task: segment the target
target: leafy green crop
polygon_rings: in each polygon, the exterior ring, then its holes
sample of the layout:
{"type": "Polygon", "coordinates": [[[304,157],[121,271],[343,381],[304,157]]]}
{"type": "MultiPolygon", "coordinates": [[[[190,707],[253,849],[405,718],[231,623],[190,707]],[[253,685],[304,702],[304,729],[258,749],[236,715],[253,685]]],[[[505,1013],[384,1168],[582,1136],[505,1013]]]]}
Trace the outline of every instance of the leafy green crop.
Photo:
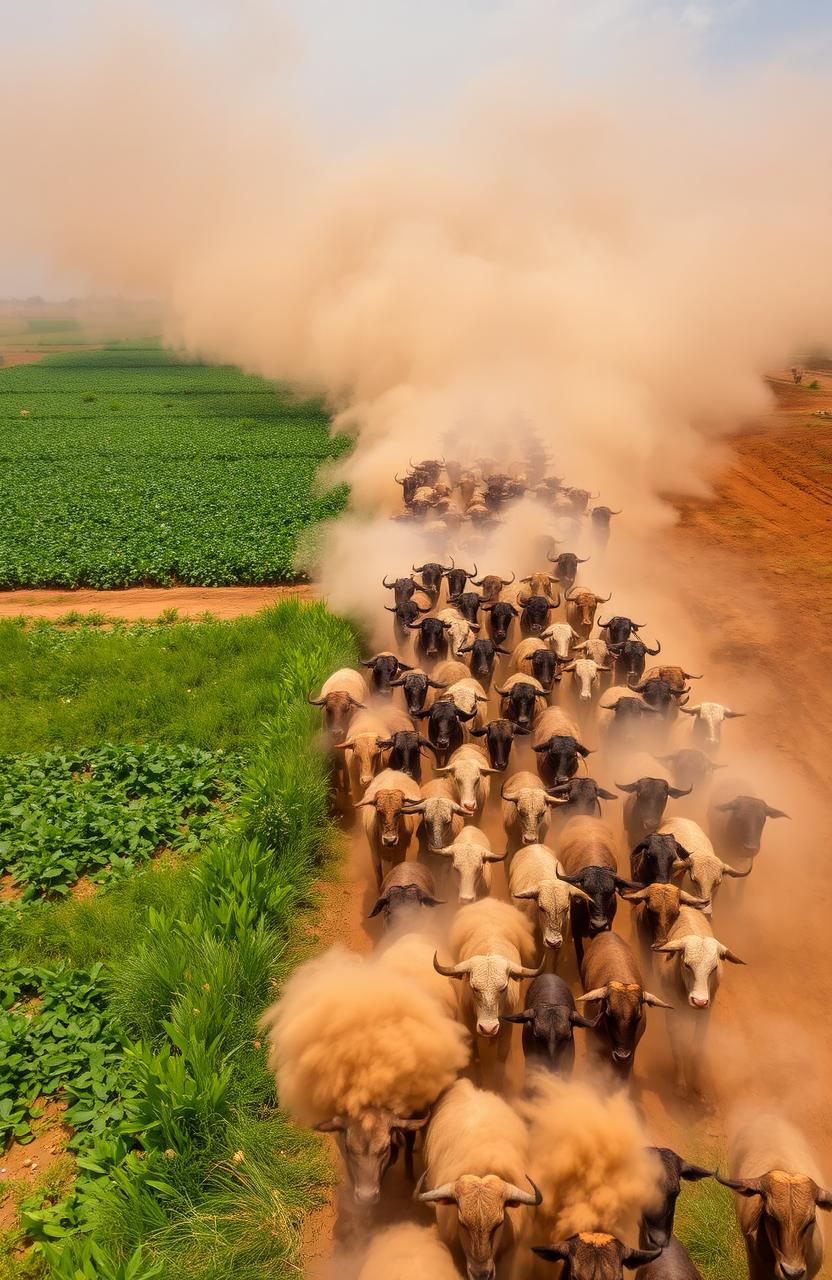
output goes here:
{"type": "Polygon", "coordinates": [[[329,436],[329,419],[319,402],[299,402],[286,390],[232,368],[183,363],[160,349],[115,348],[97,352],[63,353],[38,364],[13,366],[0,375],[0,589],[20,585],[113,588],[141,583],[210,585],[275,582],[297,577],[293,562],[298,541],[308,526],[340,513],[346,496],[344,485],[324,493],[313,492],[314,475],[321,464],[345,451],[348,439],[329,436]]]}
{"type": "Polygon", "coordinates": [[[224,819],[217,802],[233,799],[240,764],[234,759],[192,747],[151,745],[130,747],[106,745],[98,749],[67,754],[55,750],[36,756],[0,756],[0,865],[23,889],[23,902],[41,895],[65,895],[80,875],[88,873],[93,880],[111,880],[129,872],[163,846],[182,851],[194,850],[220,829],[224,819]]]}

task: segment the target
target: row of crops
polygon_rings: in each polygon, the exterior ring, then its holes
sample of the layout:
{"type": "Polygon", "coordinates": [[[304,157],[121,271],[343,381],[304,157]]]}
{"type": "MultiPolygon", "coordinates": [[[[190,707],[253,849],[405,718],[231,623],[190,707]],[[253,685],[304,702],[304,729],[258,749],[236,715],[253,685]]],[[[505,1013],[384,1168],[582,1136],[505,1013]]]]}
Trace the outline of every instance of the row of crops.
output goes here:
{"type": "Polygon", "coordinates": [[[0,627],[0,792],[3,893],[0,903],[0,1138],[0,1277],[4,1280],[136,1280],[280,1275],[296,1265],[301,1225],[331,1175],[316,1140],[291,1130],[278,1108],[256,1022],[274,984],[305,944],[303,914],[333,838],[328,831],[325,770],[313,744],[314,713],[304,696],[332,668],[356,660],[356,636],[322,607],[289,602],[238,622],[168,623],[112,630],[83,623],[55,628],[0,622],[0,627]]]}
{"type": "Polygon", "coordinates": [[[344,486],[322,491],[314,482],[319,467],[348,448],[346,437],[330,437],[328,417],[320,403],[296,400],[288,390],[232,368],[194,364],[156,346],[126,344],[101,350],[55,354],[40,363],[10,367],[0,377],[0,587],[39,586],[114,588],[132,585],[271,583],[295,578],[297,546],[317,523],[339,514],[345,500],[344,486]]]}

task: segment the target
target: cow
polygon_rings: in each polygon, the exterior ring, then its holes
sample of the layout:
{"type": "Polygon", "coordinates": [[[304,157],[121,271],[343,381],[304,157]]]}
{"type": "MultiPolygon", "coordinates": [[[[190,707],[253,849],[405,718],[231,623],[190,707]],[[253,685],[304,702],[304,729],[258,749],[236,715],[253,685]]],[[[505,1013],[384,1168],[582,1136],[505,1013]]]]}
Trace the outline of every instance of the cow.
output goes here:
{"type": "Polygon", "coordinates": [[[553,603],[553,607],[557,607],[561,601],[561,592],[553,593],[552,586],[557,583],[557,578],[544,571],[538,571],[520,579],[521,583],[529,587],[529,596],[547,596],[553,603]]]}
{"type": "Polygon", "coordinates": [[[484,687],[489,688],[492,680],[494,667],[497,655],[509,656],[511,651],[498,645],[491,639],[478,637],[459,649],[459,656],[470,654],[470,674],[480,681],[484,687]]]}
{"type": "Polygon", "coordinates": [[[415,580],[410,576],[399,577],[392,582],[388,583],[385,575],[382,580],[382,584],[386,589],[394,591],[394,599],[396,606],[410,600],[413,596],[417,588],[415,580]]]}
{"type": "Polygon", "coordinates": [[[336,744],[344,740],[356,710],[365,709],[368,690],[366,682],[361,674],[349,668],[341,668],[326,680],[317,698],[307,697],[309,704],[324,708],[323,719],[325,731],[332,742],[336,744]]]}
{"type": "Polygon", "coordinates": [[[563,552],[555,556],[548,555],[548,560],[556,565],[556,578],[562,591],[567,596],[575,585],[579,565],[588,561],[589,557],[579,558],[575,553],[563,552]]]}
{"type": "Polygon", "coordinates": [[[521,595],[517,599],[517,603],[521,606],[520,629],[522,637],[541,636],[547,626],[549,614],[555,606],[548,596],[542,595],[521,595]]]}
{"type": "Polygon", "coordinates": [[[657,943],[661,944],[667,941],[670,929],[678,918],[682,905],[704,911],[710,900],[697,897],[682,889],[677,884],[655,882],[641,889],[623,894],[622,898],[634,906],[635,929],[642,948],[642,953],[652,969],[652,946],[657,943]]]}
{"type": "Polygon", "coordinates": [[[630,846],[635,845],[646,836],[657,831],[662,820],[669,798],[678,799],[691,794],[692,787],[685,789],[675,787],[664,779],[646,776],[642,776],[633,782],[623,784],[615,783],[617,789],[627,795],[624,806],[624,824],[630,846]]]}
{"type": "Polygon", "coordinates": [[[507,767],[514,739],[519,735],[528,736],[529,730],[518,725],[506,718],[498,718],[490,721],[481,728],[474,727],[470,731],[472,737],[484,738],[490,763],[496,772],[505,772],[507,767]]]}
{"type": "Polygon", "coordinates": [[[679,787],[701,787],[713,771],[726,766],[714,762],[700,750],[696,748],[684,748],[670,754],[654,757],[661,763],[666,766],[671,774],[674,784],[679,787]]]}
{"type": "Polygon", "coordinates": [[[440,853],[441,849],[452,842],[463,828],[467,812],[454,798],[454,787],[447,778],[436,778],[421,787],[420,800],[404,804],[405,814],[418,814],[421,820],[418,833],[420,859],[431,867],[436,865],[435,861],[428,861],[427,855],[440,853]]]}
{"type": "Polygon", "coordinates": [[[609,646],[622,644],[646,624],[633,622],[629,617],[621,615],[614,615],[606,622],[599,622],[598,626],[600,630],[607,632],[606,639],[609,646]]]}
{"type": "Polygon", "coordinates": [[[449,688],[458,681],[470,679],[471,673],[462,659],[458,658],[449,658],[440,663],[434,673],[435,677],[449,688]]]}
{"type": "Polygon", "coordinates": [[[604,695],[605,701],[598,704],[597,722],[599,731],[606,736],[611,743],[633,745],[641,736],[646,720],[660,713],[641,697],[626,686],[611,686],[604,695]]]}
{"type": "Polygon", "coordinates": [[[683,696],[689,693],[689,689],[685,688],[680,692],[675,691],[668,682],[656,679],[651,679],[632,686],[633,691],[643,697],[645,702],[655,710],[659,711],[665,720],[672,721],[676,719],[683,696]]]}
{"type": "Polygon", "coordinates": [[[501,794],[503,823],[506,835],[508,851],[513,853],[523,845],[537,845],[549,830],[549,807],[564,804],[565,800],[547,793],[539,777],[531,772],[522,771],[513,775],[502,787],[501,794]]]}
{"type": "Polygon", "coordinates": [[[568,672],[572,674],[572,688],[574,697],[579,709],[587,710],[591,705],[594,697],[598,697],[601,692],[602,673],[608,672],[612,669],[608,666],[600,665],[590,658],[575,658],[561,667],[561,673],[568,672]]]}
{"type": "Polygon", "coordinates": [[[454,605],[440,611],[437,616],[443,624],[448,624],[447,633],[450,653],[457,659],[460,655],[461,651],[475,636],[480,628],[475,624],[471,624],[454,605]]]}
{"type": "Polygon", "coordinates": [[[499,645],[503,644],[507,641],[515,619],[519,616],[518,610],[508,601],[497,601],[493,603],[482,603],[481,608],[488,615],[487,622],[488,629],[492,640],[499,645]]]}
{"type": "Polygon", "coordinates": [[[707,751],[715,751],[720,745],[722,724],[724,720],[743,717],[746,713],[737,712],[720,703],[708,701],[691,707],[683,706],[679,708],[684,714],[694,717],[692,729],[692,742],[703,747],[707,751]]]}
{"type": "Polygon", "coordinates": [[[506,860],[506,853],[499,854],[492,852],[489,839],[481,829],[475,826],[464,826],[451,844],[440,848],[437,852],[450,860],[451,868],[457,882],[457,897],[460,907],[471,903],[490,894],[492,877],[490,864],[506,860]]]}
{"type": "Polygon", "coordinates": [[[630,857],[631,875],[642,886],[657,883],[670,883],[674,875],[682,868],[687,869],[688,859],[685,848],[670,834],[662,828],[661,831],[648,834],[633,847],[630,857]]]}
{"type": "Polygon", "coordinates": [[[390,682],[392,688],[402,687],[405,703],[409,714],[414,717],[425,708],[430,690],[441,690],[447,688],[446,684],[436,681],[419,668],[412,668],[406,675],[390,682]]]}
{"type": "Polygon", "coordinates": [[[430,742],[411,727],[394,731],[390,736],[380,741],[379,746],[388,752],[386,763],[387,767],[404,773],[418,783],[421,783],[421,760],[425,751],[429,750],[436,754],[436,750],[430,742]]]}
{"type": "Polygon", "coordinates": [[[421,588],[431,600],[434,606],[438,598],[444,573],[444,568],[441,564],[434,562],[428,562],[420,566],[412,565],[412,572],[421,574],[421,588]]]}
{"type": "Polygon", "coordinates": [[[379,1202],[381,1185],[387,1170],[397,1160],[400,1150],[404,1148],[407,1176],[413,1177],[412,1156],[416,1132],[427,1124],[431,1113],[403,1116],[383,1107],[369,1107],[354,1115],[338,1115],[316,1125],[316,1131],[335,1134],[357,1204],[366,1206],[375,1205],[379,1202]]]}
{"type": "Polygon", "coordinates": [[[589,515],[593,540],[599,548],[605,547],[609,541],[611,517],[621,514],[621,510],[614,510],[605,505],[600,505],[590,510],[589,515]]]}
{"type": "Polygon", "coordinates": [[[674,818],[665,821],[659,829],[659,834],[672,836],[684,850],[685,858],[674,864],[674,873],[686,871],[693,887],[701,897],[709,900],[710,905],[704,908],[705,914],[711,914],[717,891],[724,877],[743,878],[750,874],[751,866],[741,872],[720,859],[715,853],[711,842],[699,825],[690,819],[674,818]]]}
{"type": "Polygon", "coordinates": [[[455,956],[455,963],[446,967],[434,955],[434,967],[438,973],[462,982],[459,1002],[461,1019],[471,1034],[483,1078],[490,1075],[497,1084],[502,1084],[511,1041],[511,1025],[499,1022],[502,1014],[518,1012],[522,1008],[520,979],[537,977],[544,966],[532,968],[523,963],[523,952],[530,958],[533,954],[533,934],[525,916],[512,906],[488,897],[459,909],[451,929],[450,944],[455,956]]]}
{"type": "Polygon", "coordinates": [[[817,1217],[817,1209],[832,1209],[832,1192],[823,1183],[812,1153],[803,1135],[792,1125],[777,1115],[762,1113],[744,1125],[731,1140],[729,1151],[730,1178],[717,1175],[718,1181],[738,1193],[737,1215],[747,1254],[750,1280],[811,1280],[822,1271],[824,1257],[824,1231],[817,1217]]]}
{"type": "Polygon", "coordinates": [[[474,713],[471,722],[472,727],[481,728],[485,723],[485,713],[483,709],[488,704],[488,699],[482,686],[466,672],[466,676],[453,682],[437,699],[437,703],[447,701],[451,701],[462,713],[474,713]]]}
{"type": "Polygon", "coordinates": [[[614,1073],[621,1079],[629,1079],[634,1067],[636,1049],[646,1029],[646,1007],[672,1008],[665,1001],[645,989],[641,971],[635,956],[625,940],[613,932],[601,932],[589,940],[580,966],[584,995],[577,997],[577,1003],[593,1006],[592,1013],[602,1012],[602,1016],[590,1040],[599,1058],[609,1055],[614,1073]]]}
{"type": "Polygon", "coordinates": [[[522,1046],[527,1074],[532,1069],[542,1068],[565,1078],[571,1076],[575,1061],[574,1027],[593,1029],[602,1015],[595,1020],[587,1018],[577,1010],[570,988],[564,980],[555,974],[544,973],[532,981],[527,990],[523,1009],[520,1013],[502,1015],[502,1021],[522,1025],[522,1046]]]}
{"type": "Polygon", "coordinates": [[[727,802],[712,804],[709,813],[709,828],[713,839],[725,852],[746,857],[753,857],[759,852],[763,830],[767,819],[788,818],[788,814],[779,809],[773,808],[759,798],[740,794],[727,802]]]}
{"type": "Polygon", "coordinates": [[[462,710],[452,701],[445,700],[435,702],[430,710],[424,710],[415,714],[417,719],[427,720],[427,734],[429,741],[435,752],[437,762],[445,765],[452,753],[462,746],[465,739],[463,724],[473,720],[476,712],[462,710]]]}
{"type": "MultiPolygon", "coordinates": [[[[647,1151],[653,1159],[658,1173],[658,1180],[655,1200],[642,1210],[640,1229],[640,1244],[644,1247],[655,1247],[666,1248],[671,1243],[677,1201],[682,1188],[682,1181],[697,1182],[716,1175],[714,1171],[689,1162],[668,1147],[648,1147],[647,1151]]],[[[669,1274],[666,1280],[672,1280],[669,1274]]]]}
{"type": "Polygon", "coordinates": [[[486,575],[479,581],[472,579],[471,585],[482,588],[481,595],[481,605],[499,603],[502,588],[511,585],[515,580],[515,576],[512,572],[512,578],[504,579],[499,575],[486,575]]]}
{"type": "Polygon", "coordinates": [[[577,773],[579,756],[584,759],[592,752],[579,741],[577,725],[558,708],[546,708],[539,716],[534,726],[532,737],[532,749],[538,756],[538,770],[544,782],[551,787],[568,781],[577,773]]]}
{"type": "Polygon", "coordinates": [[[601,597],[591,590],[584,588],[573,588],[566,597],[566,618],[567,622],[579,636],[581,640],[588,640],[593,627],[598,606],[602,603],[607,603],[611,598],[611,594],[605,597],[601,597]]]}
{"type": "Polygon", "coordinates": [[[385,929],[394,930],[402,928],[421,914],[422,907],[431,908],[442,904],[436,895],[433,877],[429,869],[419,862],[407,861],[395,865],[385,876],[376,902],[368,918],[382,914],[385,929]]]}
{"type": "Polygon", "coordinates": [[[601,817],[600,799],[610,801],[619,799],[616,795],[604,789],[592,777],[571,778],[568,782],[548,788],[549,794],[566,796],[566,804],[558,812],[561,817],[570,818],[576,816],[601,817]]]}
{"type": "Polygon", "coordinates": [[[365,710],[359,711],[352,721],[347,739],[337,745],[338,749],[349,753],[348,766],[353,796],[360,796],[371,782],[384,757],[384,743],[392,732],[411,729],[412,725],[408,716],[403,712],[393,708],[386,708],[386,714],[365,710]]]}
{"type": "Polygon", "coordinates": [[[402,496],[405,507],[409,507],[413,500],[417,491],[424,484],[424,477],[418,473],[410,473],[403,478],[405,479],[399,479],[398,475],[394,476],[395,481],[402,486],[403,493],[402,496]]]}
{"type": "Polygon", "coordinates": [[[677,1085],[682,1093],[694,1092],[703,1097],[702,1056],[710,1015],[720,983],[724,961],[739,965],[745,963],[725,945],[714,937],[708,918],[702,912],[683,905],[665,943],[653,945],[653,951],[670,956],[665,973],[665,985],[681,1008],[670,1026],[670,1039],[676,1065],[677,1085]]]}
{"type": "MultiPolygon", "coordinates": [[[[521,1235],[520,1207],[533,1207],[541,1203],[541,1194],[523,1171],[528,1148],[525,1126],[509,1105],[495,1094],[475,1089],[469,1080],[457,1081],[434,1108],[425,1144],[425,1173],[416,1188],[416,1199],[436,1209],[438,1233],[447,1246],[459,1248],[464,1256],[467,1280],[495,1280],[497,1262],[512,1253],[521,1235]],[[484,1134],[499,1134],[499,1154],[493,1154],[483,1139],[484,1134]]],[[[405,1265],[407,1275],[416,1273],[415,1259],[408,1259],[405,1265]]]]}
{"type": "Polygon", "coordinates": [[[511,674],[524,674],[532,676],[541,686],[546,693],[551,692],[555,683],[560,677],[558,673],[559,664],[556,656],[541,638],[530,637],[521,641],[515,648],[511,656],[510,670],[511,674]]]}
{"type": "Polygon", "coordinates": [[[447,582],[449,599],[462,594],[465,590],[468,580],[475,578],[477,567],[475,563],[472,571],[457,567],[452,557],[451,566],[444,569],[444,575],[447,582]]]}
{"type": "Polygon", "coordinates": [[[386,697],[392,696],[392,681],[398,678],[400,672],[412,671],[413,667],[403,662],[393,653],[384,651],[367,660],[360,659],[360,665],[371,670],[371,689],[373,693],[386,697]]]}
{"type": "Polygon", "coordinates": [[[698,680],[704,677],[700,674],[695,674],[685,671],[681,666],[665,665],[659,665],[649,668],[644,675],[644,680],[659,679],[666,681],[674,691],[680,693],[684,692],[686,682],[693,679],[698,680]]]}
{"type": "Polygon", "coordinates": [[[623,1280],[623,1268],[633,1269],[644,1266],[658,1258],[661,1253],[660,1249],[633,1249],[611,1234],[600,1231],[582,1231],[563,1240],[544,1246],[531,1246],[534,1253],[547,1261],[563,1263],[562,1280],[623,1280]]]}
{"type": "Polygon", "coordinates": [[[478,614],[482,601],[480,594],[474,591],[466,591],[449,597],[449,603],[453,605],[458,609],[459,613],[467,622],[473,626],[477,625],[478,614]]]}
{"type": "Polygon", "coordinates": [[[461,807],[470,818],[481,811],[488,798],[490,787],[490,776],[499,771],[488,765],[487,758],[481,750],[472,744],[466,744],[455,751],[447,765],[437,767],[435,772],[449,777],[455,786],[461,807]]]}
{"type": "Polygon", "coordinates": [[[566,922],[572,899],[589,900],[585,892],[577,886],[566,883],[561,877],[563,870],[551,849],[542,844],[534,843],[520,848],[512,858],[509,876],[509,890],[512,897],[520,903],[548,957],[556,964],[563,944],[566,922]]]}
{"type": "Polygon", "coordinates": [[[369,847],[378,890],[381,890],[384,874],[383,861],[401,862],[406,858],[409,844],[416,827],[416,818],[405,812],[406,803],[420,800],[419,786],[403,772],[385,769],[372,780],[363,798],[356,806],[363,809],[363,824],[369,847]]]}
{"type": "Polygon", "coordinates": [[[567,623],[555,623],[545,629],[540,638],[551,643],[551,647],[560,661],[567,662],[570,658],[570,648],[576,647],[580,641],[580,635],[567,623]]]}
{"type": "Polygon", "coordinates": [[[616,843],[614,833],[604,822],[592,817],[578,816],[569,820],[561,833],[558,845],[558,858],[565,871],[558,877],[582,889],[592,901],[573,900],[571,904],[571,921],[573,940],[579,965],[583,961],[584,941],[612,928],[617,908],[616,894],[642,887],[639,883],[625,879],[617,874],[616,843]]]}
{"type": "Polygon", "coordinates": [[[642,679],[646,665],[646,655],[657,656],[661,651],[661,644],[657,640],[655,648],[650,648],[639,636],[631,637],[619,642],[612,642],[609,646],[615,658],[615,678],[618,683],[632,686],[642,679]]]}
{"type": "Polygon", "coordinates": [[[415,648],[416,656],[421,660],[435,663],[447,657],[449,648],[449,633],[451,629],[451,622],[434,616],[423,617],[419,622],[409,624],[409,630],[416,632],[415,648]]]}
{"type": "Polygon", "coordinates": [[[495,690],[501,700],[501,714],[521,728],[530,728],[535,720],[538,700],[546,704],[546,693],[537,680],[520,672],[507,678],[503,687],[495,686],[495,690]]]}
{"type": "Polygon", "coordinates": [[[612,668],[612,657],[606,640],[600,637],[595,637],[574,645],[575,652],[580,651],[584,657],[591,659],[601,668],[612,668]]]}
{"type": "Polygon", "coordinates": [[[384,609],[394,615],[394,633],[397,640],[403,642],[407,641],[410,637],[409,633],[412,628],[411,624],[416,624],[421,616],[431,612],[431,605],[421,606],[416,599],[410,599],[392,606],[384,606],[384,609]]]}

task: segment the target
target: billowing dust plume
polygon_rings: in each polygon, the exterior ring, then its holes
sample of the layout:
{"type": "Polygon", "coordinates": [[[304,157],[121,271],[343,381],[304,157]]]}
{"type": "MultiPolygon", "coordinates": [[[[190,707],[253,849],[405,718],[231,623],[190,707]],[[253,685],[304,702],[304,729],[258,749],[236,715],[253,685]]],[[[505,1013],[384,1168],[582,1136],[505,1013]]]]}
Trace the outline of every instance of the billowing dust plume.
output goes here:
{"type": "Polygon", "coordinates": [[[469,1059],[467,1034],[436,999],[431,978],[424,984],[399,972],[383,953],[364,958],[339,946],[299,967],[285,985],[280,999],[265,1014],[261,1023],[268,1032],[270,1069],[275,1073],[280,1101],[300,1124],[315,1125],[340,1113],[355,1114],[370,1106],[384,1107],[404,1116],[425,1109],[454,1079],[469,1059]]]}
{"type": "Polygon", "coordinates": [[[645,1148],[647,1140],[630,1099],[622,1092],[601,1095],[590,1084],[564,1081],[544,1073],[535,1074],[532,1095],[518,1105],[530,1128],[530,1172],[544,1196],[539,1210],[552,1239],[562,1239],[580,1231],[602,1230],[624,1234],[643,1206],[650,1204],[656,1193],[656,1170],[645,1148]]]}
{"type": "MultiPolygon", "coordinates": [[[[428,1228],[409,1223],[400,1223],[381,1232],[373,1238],[357,1271],[357,1280],[459,1280],[459,1273],[449,1249],[441,1241],[435,1228],[428,1228]]],[[[343,1259],[339,1258],[334,1273],[343,1278],[343,1259]]]]}

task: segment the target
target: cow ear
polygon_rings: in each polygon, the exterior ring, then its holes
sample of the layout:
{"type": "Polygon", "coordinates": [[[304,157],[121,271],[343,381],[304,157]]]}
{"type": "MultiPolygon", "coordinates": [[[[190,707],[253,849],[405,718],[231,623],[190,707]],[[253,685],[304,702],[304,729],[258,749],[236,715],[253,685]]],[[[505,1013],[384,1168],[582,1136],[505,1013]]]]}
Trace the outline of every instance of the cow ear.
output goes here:
{"type": "Polygon", "coordinates": [[[524,1024],[533,1021],[533,1011],[529,1010],[524,1010],[523,1012],[515,1014],[500,1015],[500,1021],[505,1023],[518,1024],[524,1024]]]}
{"type": "Polygon", "coordinates": [[[531,1246],[533,1252],[545,1260],[550,1262],[565,1261],[571,1256],[572,1246],[572,1242],[567,1240],[546,1246],[531,1246]]]}
{"type": "Polygon", "coordinates": [[[820,1208],[827,1209],[832,1209],[832,1191],[824,1188],[818,1188],[816,1199],[816,1203],[820,1208]]]}
{"type": "Polygon", "coordinates": [[[597,797],[610,801],[618,799],[618,796],[600,787],[596,787],[596,791],[597,797]]]}
{"type": "Polygon", "coordinates": [[[715,1171],[704,1168],[683,1160],[680,1162],[679,1173],[680,1177],[690,1181],[698,1181],[706,1178],[715,1176],[715,1171]]]}
{"type": "Polygon", "coordinates": [[[733,1190],[747,1198],[764,1194],[761,1179],[736,1180],[723,1177],[717,1172],[715,1175],[717,1182],[733,1190]]]}
{"type": "Polygon", "coordinates": [[[373,909],[369,914],[368,918],[372,918],[379,914],[384,909],[387,904],[386,898],[380,897],[377,901],[373,909]]]}

